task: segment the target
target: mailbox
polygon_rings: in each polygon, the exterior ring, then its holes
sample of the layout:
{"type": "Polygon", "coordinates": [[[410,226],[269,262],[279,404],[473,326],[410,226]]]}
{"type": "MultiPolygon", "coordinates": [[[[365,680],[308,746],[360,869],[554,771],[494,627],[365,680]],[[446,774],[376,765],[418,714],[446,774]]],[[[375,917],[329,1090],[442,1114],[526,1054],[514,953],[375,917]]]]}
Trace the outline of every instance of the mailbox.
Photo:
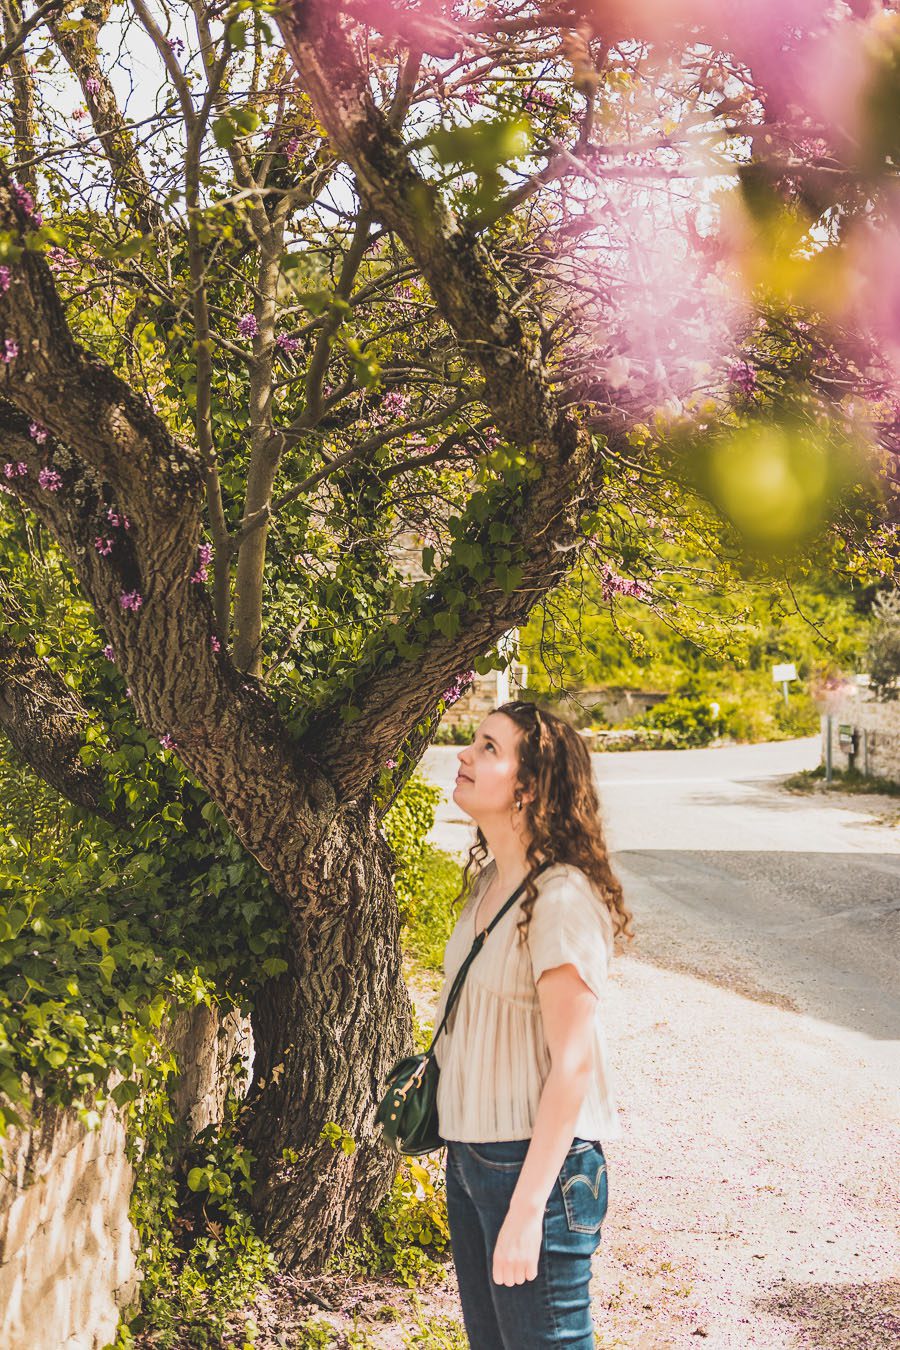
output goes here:
{"type": "Polygon", "coordinates": [[[849,754],[854,755],[858,752],[859,734],[858,730],[848,724],[841,724],[839,727],[839,744],[841,749],[849,754]]]}

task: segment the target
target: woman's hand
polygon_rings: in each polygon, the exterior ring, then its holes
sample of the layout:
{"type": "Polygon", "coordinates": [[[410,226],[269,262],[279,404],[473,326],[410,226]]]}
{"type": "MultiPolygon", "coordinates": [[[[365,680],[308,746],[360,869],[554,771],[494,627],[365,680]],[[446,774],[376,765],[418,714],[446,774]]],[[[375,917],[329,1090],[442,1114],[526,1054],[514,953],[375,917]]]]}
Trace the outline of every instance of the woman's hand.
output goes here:
{"type": "Polygon", "coordinates": [[[493,1254],[492,1277],[495,1283],[511,1286],[536,1278],[543,1233],[543,1211],[531,1217],[518,1216],[508,1212],[498,1235],[493,1254]]]}

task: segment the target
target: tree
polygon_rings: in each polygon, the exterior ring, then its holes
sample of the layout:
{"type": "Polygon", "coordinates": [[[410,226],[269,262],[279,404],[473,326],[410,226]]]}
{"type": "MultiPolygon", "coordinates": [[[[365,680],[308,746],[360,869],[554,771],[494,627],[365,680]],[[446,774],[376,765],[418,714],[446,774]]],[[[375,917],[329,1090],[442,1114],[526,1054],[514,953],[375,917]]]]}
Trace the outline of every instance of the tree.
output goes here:
{"type": "MultiPolygon", "coordinates": [[[[761,567],[840,548],[861,571],[892,568],[893,379],[888,340],[822,300],[834,268],[871,224],[861,202],[883,203],[893,144],[866,166],[850,160],[843,131],[795,117],[755,36],[718,30],[707,9],[688,5],[660,29],[656,7],[302,2],[275,12],[266,4],[152,6],[133,0],[112,64],[109,8],[4,10],[4,50],[15,97],[1,117],[6,149],[0,180],[0,419],[5,499],[25,559],[48,533],[63,550],[69,586],[91,604],[97,661],[104,641],[128,690],[135,721],[174,752],[282,898],[290,946],[288,969],[269,980],[252,1013],[257,1073],[247,1101],[246,1136],[257,1158],[254,1208],[284,1262],[315,1266],[381,1197],[396,1165],[371,1130],[386,1071],[412,1045],[389,851],[378,825],[428,743],[456,677],[500,662],[492,649],[592,546],[600,577],[657,601],[667,583],[648,566],[649,521],[686,502],[732,558],[756,549],[761,567]],[[123,67],[150,43],[162,82],[139,117],[125,112],[123,67]],[[424,534],[426,580],[408,585],[392,564],[391,540],[408,527],[424,534]],[[359,1141],[353,1155],[334,1154],[319,1132],[334,1119],[359,1141]],[[56,102],[75,80],[85,101],[62,125],[56,102]],[[52,41],[33,64],[24,59],[43,22],[52,41]]],[[[0,724],[37,773],[72,801],[127,831],[138,829],[150,805],[129,798],[115,772],[116,743],[88,669],[80,697],[40,653],[40,619],[3,601],[0,724]]],[[[797,29],[770,15],[770,33],[793,53],[814,18],[787,5],[797,29]]],[[[149,794],[157,811],[179,792],[167,776],[149,794]]]]}
{"type": "Polygon", "coordinates": [[[872,612],[874,623],[868,650],[868,665],[871,685],[878,699],[888,701],[898,698],[898,680],[900,676],[900,593],[896,590],[880,592],[875,599],[872,612]]]}

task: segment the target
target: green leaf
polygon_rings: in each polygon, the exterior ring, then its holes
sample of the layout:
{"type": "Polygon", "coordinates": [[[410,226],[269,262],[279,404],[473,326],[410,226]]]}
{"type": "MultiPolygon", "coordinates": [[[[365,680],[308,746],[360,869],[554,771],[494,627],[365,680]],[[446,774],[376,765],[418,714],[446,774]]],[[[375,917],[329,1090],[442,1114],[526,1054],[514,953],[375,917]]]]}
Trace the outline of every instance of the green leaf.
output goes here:
{"type": "Polygon", "coordinates": [[[256,130],[260,124],[260,116],[254,109],[247,107],[230,110],[230,116],[242,134],[249,134],[256,130]]]}
{"type": "Polygon", "coordinates": [[[213,136],[217,145],[221,148],[231,148],[238,134],[238,129],[228,117],[223,116],[216,119],[212,125],[213,136]]]}
{"type": "Polygon", "coordinates": [[[443,610],[435,613],[433,617],[434,625],[447,637],[452,637],[456,635],[459,630],[460,617],[458,610],[443,610]]]}
{"type": "Polygon", "coordinates": [[[265,973],[271,976],[276,976],[285,972],[288,968],[288,963],[281,958],[275,957],[270,957],[262,962],[262,968],[265,973]]]}
{"type": "Polygon", "coordinates": [[[457,163],[470,168],[480,175],[490,174],[502,164],[527,154],[531,144],[531,123],[524,115],[513,118],[503,118],[493,121],[436,129],[426,140],[441,164],[457,163]]]}
{"type": "Polygon", "coordinates": [[[135,1100],[140,1094],[140,1085],[133,1080],[125,1079],[113,1088],[110,1095],[117,1106],[122,1107],[128,1102],[135,1100]]]}
{"type": "Polygon", "coordinates": [[[246,46],[247,23],[243,21],[237,21],[230,24],[227,29],[227,38],[234,50],[239,51],[244,50],[246,46]]]}

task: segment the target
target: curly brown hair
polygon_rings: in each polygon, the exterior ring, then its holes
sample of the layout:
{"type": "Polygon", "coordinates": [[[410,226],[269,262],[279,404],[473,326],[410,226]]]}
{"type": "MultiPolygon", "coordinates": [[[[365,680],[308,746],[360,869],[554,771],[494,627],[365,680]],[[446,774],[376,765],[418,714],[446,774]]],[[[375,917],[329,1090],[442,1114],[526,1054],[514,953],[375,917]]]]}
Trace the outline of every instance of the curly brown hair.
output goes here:
{"type": "MultiPolygon", "coordinates": [[[[526,700],[513,700],[492,710],[510,717],[522,733],[518,743],[519,765],[517,789],[535,794],[522,808],[531,838],[525,853],[529,869],[522,906],[523,917],[517,924],[521,942],[525,941],[538,891],[533,875],[542,858],[581,868],[604,899],[613,922],[614,940],[634,938],[632,915],[624,901],[622,888],[610,866],[589,752],[581,735],[563,718],[526,700]]],[[[483,871],[488,850],[485,834],[476,826],[476,836],[464,868],[460,897],[468,896],[483,871]],[[473,863],[478,869],[469,877],[473,863]]]]}

